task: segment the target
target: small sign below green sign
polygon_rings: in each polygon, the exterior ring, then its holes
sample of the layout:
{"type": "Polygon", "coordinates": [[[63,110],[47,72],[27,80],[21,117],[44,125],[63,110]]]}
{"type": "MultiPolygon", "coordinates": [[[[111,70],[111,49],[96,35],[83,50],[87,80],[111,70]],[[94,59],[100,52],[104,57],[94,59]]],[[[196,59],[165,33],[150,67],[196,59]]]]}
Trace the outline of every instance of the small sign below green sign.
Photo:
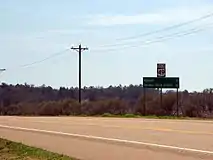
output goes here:
{"type": "Polygon", "coordinates": [[[179,88],[179,77],[143,77],[143,84],[144,88],[179,88]]]}

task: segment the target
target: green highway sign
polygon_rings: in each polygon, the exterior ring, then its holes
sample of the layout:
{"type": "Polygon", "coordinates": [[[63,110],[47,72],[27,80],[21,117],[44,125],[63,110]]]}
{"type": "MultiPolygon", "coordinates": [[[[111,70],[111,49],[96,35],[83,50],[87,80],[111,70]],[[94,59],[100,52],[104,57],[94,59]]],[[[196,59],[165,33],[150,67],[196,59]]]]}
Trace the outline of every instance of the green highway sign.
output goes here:
{"type": "Polygon", "coordinates": [[[143,87],[146,88],[179,88],[179,77],[143,77],[143,87]]]}

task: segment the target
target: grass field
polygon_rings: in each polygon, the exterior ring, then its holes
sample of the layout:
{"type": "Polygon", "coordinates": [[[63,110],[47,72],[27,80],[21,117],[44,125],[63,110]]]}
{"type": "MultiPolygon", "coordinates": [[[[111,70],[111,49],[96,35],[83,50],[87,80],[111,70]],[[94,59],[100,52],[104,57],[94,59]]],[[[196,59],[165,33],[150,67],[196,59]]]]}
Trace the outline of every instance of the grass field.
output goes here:
{"type": "Polygon", "coordinates": [[[3,139],[0,138],[0,160],[76,160],[76,159],[68,157],[68,156],[61,155],[50,152],[40,149],[27,146],[23,144],[10,141],[3,139]]]}
{"type": "Polygon", "coordinates": [[[184,120],[213,120],[213,118],[202,118],[196,117],[198,118],[194,117],[187,117],[177,116],[179,117],[175,116],[158,116],[152,115],[148,116],[144,116],[132,114],[116,115],[111,114],[107,113],[104,114],[97,117],[107,117],[122,118],[140,118],[155,119],[169,119],[184,120]]]}

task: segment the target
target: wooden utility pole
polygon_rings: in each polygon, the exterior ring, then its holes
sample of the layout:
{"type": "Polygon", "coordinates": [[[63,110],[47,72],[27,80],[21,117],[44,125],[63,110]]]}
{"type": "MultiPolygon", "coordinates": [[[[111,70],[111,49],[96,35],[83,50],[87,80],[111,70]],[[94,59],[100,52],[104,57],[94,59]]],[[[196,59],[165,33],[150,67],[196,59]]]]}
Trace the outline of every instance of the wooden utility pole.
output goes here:
{"type": "Polygon", "coordinates": [[[87,50],[89,49],[85,47],[80,46],[82,45],[81,44],[77,47],[73,47],[70,49],[78,51],[79,55],[79,102],[81,105],[81,55],[82,51],[87,50]]]}

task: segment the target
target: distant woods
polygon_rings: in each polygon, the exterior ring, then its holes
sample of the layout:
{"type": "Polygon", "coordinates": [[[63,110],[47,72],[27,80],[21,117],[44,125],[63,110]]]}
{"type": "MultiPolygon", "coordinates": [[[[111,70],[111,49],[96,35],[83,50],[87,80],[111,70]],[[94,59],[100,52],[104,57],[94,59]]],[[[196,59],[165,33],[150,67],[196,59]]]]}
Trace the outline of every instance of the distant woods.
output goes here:
{"type": "MultiPolygon", "coordinates": [[[[82,88],[82,104],[78,104],[78,88],[66,88],[62,87],[57,90],[45,85],[38,87],[26,84],[24,85],[9,85],[4,83],[0,85],[0,115],[21,115],[36,116],[43,115],[41,116],[78,115],[84,115],[91,116],[108,114],[117,115],[124,115],[129,114],[142,115],[171,116],[176,115],[176,106],[177,102],[176,97],[176,92],[170,91],[163,93],[163,100],[162,107],[160,107],[160,95],[158,90],[150,89],[146,89],[146,110],[144,111],[143,85],[115,86],[109,86],[108,88],[96,87],[82,88]]],[[[179,103],[180,107],[179,112],[180,116],[195,117],[213,117],[213,89],[206,89],[202,92],[196,92],[190,93],[187,91],[179,92],[179,103]]]]}

